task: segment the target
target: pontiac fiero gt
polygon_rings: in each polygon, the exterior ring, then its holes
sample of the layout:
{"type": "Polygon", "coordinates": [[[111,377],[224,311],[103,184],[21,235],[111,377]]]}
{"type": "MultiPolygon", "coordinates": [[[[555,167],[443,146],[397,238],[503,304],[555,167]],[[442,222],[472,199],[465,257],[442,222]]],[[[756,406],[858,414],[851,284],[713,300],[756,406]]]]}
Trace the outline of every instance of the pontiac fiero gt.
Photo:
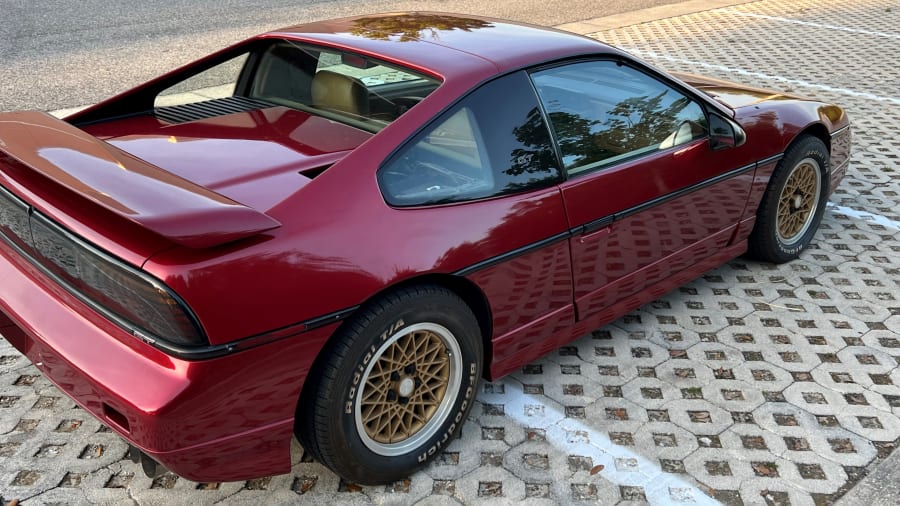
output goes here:
{"type": "Polygon", "coordinates": [[[573,34],[493,19],[433,13],[408,13],[348,18],[285,28],[246,40],[61,120],[36,111],[0,114],[0,332],[67,395],[126,439],[149,474],[165,468],[197,481],[235,480],[287,472],[295,433],[305,450],[348,480],[360,483],[388,482],[406,476],[445,448],[464,423],[482,378],[496,379],[741,254],[781,263],[800,256],[815,234],[829,197],[849,166],[849,119],[834,105],[696,76],[666,74],[613,47],[573,34]]]}

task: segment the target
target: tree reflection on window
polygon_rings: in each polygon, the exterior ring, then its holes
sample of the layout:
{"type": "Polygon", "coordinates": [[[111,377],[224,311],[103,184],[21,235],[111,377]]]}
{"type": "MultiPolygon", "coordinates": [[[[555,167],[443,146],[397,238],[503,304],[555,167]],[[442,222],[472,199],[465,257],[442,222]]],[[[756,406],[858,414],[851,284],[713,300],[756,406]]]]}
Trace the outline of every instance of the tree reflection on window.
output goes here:
{"type": "Polygon", "coordinates": [[[350,34],[376,40],[388,40],[392,38],[404,42],[421,39],[439,39],[442,31],[462,30],[467,32],[477,29],[494,26],[489,22],[481,19],[418,13],[408,13],[410,14],[392,15],[360,18],[353,21],[353,26],[350,30],[350,34]]]}
{"type": "Polygon", "coordinates": [[[679,145],[706,135],[706,119],[702,108],[685,96],[650,77],[635,70],[609,61],[579,63],[551,69],[534,74],[535,85],[548,112],[567,171],[571,173],[589,170],[646,153],[679,145]]]}
{"type": "Polygon", "coordinates": [[[560,180],[561,175],[553,149],[550,134],[538,107],[537,99],[525,72],[518,72],[485,84],[437,119],[434,124],[401,150],[379,172],[379,183],[388,202],[400,206],[431,205],[472,200],[547,187],[560,180]]]}

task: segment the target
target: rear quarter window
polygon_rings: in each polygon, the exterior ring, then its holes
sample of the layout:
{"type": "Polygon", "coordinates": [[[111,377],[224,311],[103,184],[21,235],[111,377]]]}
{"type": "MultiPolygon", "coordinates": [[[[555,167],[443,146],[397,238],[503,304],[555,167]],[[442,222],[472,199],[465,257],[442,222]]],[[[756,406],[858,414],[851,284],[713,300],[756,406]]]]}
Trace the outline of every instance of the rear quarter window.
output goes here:
{"type": "Polygon", "coordinates": [[[437,118],[382,166],[378,174],[379,185],[387,202],[395,206],[420,206],[469,201],[539,188],[554,184],[560,180],[561,174],[551,143],[550,134],[539,108],[537,98],[526,74],[520,72],[497,79],[479,88],[437,118]]]}

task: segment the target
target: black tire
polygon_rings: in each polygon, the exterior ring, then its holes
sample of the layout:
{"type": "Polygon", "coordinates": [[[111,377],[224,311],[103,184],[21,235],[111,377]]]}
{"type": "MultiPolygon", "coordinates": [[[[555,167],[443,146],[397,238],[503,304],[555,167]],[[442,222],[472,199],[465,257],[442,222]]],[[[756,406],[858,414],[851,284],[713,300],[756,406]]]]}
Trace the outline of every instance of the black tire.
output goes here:
{"type": "Polygon", "coordinates": [[[407,477],[441,452],[458,433],[474,402],[481,373],[483,356],[480,330],[474,314],[461,298],[443,287],[424,285],[403,288],[383,296],[359,309],[340,329],[323,352],[327,354],[310,373],[304,395],[298,408],[296,432],[301,445],[322,463],[350,482],[367,485],[390,483],[407,477]]]}
{"type": "Polygon", "coordinates": [[[810,243],[818,228],[824,212],[829,191],[829,153],[824,143],[818,138],[806,135],[795,140],[775,168],[757,213],[757,220],[749,238],[749,254],[758,259],[775,263],[783,263],[797,258],[810,243]]]}

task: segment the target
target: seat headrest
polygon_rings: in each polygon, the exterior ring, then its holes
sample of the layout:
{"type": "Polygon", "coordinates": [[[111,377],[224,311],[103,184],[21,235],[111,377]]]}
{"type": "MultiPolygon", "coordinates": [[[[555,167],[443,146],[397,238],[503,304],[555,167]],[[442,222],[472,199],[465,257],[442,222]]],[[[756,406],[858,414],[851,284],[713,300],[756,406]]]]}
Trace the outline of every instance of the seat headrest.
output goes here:
{"type": "Polygon", "coordinates": [[[363,83],[357,79],[346,75],[326,70],[321,70],[314,75],[311,86],[312,102],[313,106],[321,108],[340,111],[362,116],[367,116],[369,112],[368,91],[363,83]]]}

